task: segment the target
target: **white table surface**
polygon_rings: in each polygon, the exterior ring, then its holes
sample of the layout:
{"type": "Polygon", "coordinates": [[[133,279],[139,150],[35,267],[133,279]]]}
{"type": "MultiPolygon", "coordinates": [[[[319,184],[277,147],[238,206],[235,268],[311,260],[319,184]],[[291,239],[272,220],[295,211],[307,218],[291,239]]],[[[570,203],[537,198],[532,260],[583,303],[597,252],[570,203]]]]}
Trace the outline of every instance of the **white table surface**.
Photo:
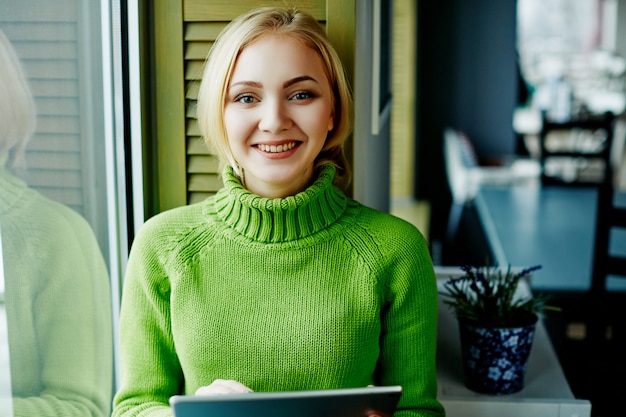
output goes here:
{"type": "MultiPolygon", "coordinates": [[[[476,393],[466,388],[463,382],[463,374],[457,321],[450,309],[440,298],[438,333],[438,356],[437,361],[439,390],[438,397],[445,409],[448,417],[591,417],[591,403],[587,400],[575,398],[566,379],[542,321],[538,322],[530,355],[524,387],[521,391],[513,394],[495,396],[476,393]]],[[[461,269],[453,267],[436,267],[439,286],[452,275],[458,275],[461,269]]]]}

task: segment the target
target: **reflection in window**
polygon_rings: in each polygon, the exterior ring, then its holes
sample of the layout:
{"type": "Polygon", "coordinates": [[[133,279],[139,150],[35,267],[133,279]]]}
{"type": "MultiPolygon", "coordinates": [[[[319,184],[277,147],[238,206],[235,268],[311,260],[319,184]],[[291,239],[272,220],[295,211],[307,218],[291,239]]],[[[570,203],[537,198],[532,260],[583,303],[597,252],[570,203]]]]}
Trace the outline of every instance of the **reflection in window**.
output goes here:
{"type": "Polygon", "coordinates": [[[111,138],[106,137],[104,85],[101,10],[100,3],[86,0],[20,0],[0,0],[0,230],[3,265],[0,305],[0,353],[8,351],[8,364],[0,358],[0,375],[10,375],[10,387],[0,379],[0,416],[109,416],[113,385],[113,339],[111,273],[119,269],[111,252],[110,230],[118,227],[111,224],[107,194],[110,182],[106,149],[111,138]]]}
{"type": "MultiPolygon", "coordinates": [[[[9,369],[8,333],[7,326],[6,312],[4,294],[4,278],[3,257],[2,250],[0,250],[0,411],[3,415],[12,416],[12,398],[11,379],[9,369]]],[[[0,248],[2,248],[1,227],[0,228],[0,248]]]]}

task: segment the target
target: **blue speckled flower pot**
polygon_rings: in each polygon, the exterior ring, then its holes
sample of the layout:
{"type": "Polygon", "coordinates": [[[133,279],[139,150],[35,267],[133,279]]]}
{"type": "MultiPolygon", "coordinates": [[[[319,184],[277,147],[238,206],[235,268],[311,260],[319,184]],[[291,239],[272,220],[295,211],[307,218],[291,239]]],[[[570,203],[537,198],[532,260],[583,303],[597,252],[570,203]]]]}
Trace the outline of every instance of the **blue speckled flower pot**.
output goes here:
{"type": "Polygon", "coordinates": [[[523,327],[503,328],[483,328],[459,322],[463,367],[465,378],[465,384],[469,389],[481,393],[498,395],[515,393],[523,389],[527,362],[533,340],[536,322],[523,327]]]}

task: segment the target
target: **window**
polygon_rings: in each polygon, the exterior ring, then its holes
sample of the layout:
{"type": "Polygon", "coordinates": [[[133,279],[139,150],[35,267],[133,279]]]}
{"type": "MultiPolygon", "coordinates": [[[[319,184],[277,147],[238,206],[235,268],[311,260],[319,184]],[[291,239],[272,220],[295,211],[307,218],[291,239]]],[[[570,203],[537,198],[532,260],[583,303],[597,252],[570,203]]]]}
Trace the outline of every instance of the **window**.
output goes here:
{"type": "Polygon", "coordinates": [[[121,131],[120,50],[119,32],[113,37],[112,27],[119,23],[119,1],[62,0],[0,0],[0,78],[8,80],[7,72],[25,80],[26,89],[20,89],[17,83],[0,83],[0,112],[6,115],[15,112],[8,121],[0,117],[0,142],[0,229],[2,255],[0,279],[0,391],[0,414],[31,415],[37,415],[37,407],[50,403],[64,415],[109,415],[114,383],[114,343],[119,297],[119,278],[125,262],[127,247],[124,147],[121,131]],[[30,95],[34,104],[34,124],[23,116],[29,113],[28,100],[9,100],[7,91],[17,96],[30,95]]]}

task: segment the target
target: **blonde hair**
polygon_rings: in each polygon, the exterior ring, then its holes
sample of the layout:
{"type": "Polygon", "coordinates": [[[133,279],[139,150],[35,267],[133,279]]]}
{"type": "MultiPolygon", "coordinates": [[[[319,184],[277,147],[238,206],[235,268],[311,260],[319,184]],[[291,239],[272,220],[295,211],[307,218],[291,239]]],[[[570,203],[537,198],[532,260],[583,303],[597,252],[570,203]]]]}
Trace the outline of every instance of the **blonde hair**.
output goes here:
{"type": "Polygon", "coordinates": [[[287,9],[276,7],[261,7],[236,18],[221,32],[208,55],[198,95],[197,116],[199,129],[207,144],[218,156],[221,162],[231,165],[238,176],[242,174],[230,148],[223,117],[225,99],[236,61],[242,50],[261,36],[271,34],[292,36],[319,54],[334,97],[333,109],[334,127],[328,134],[324,147],[316,159],[315,164],[316,169],[325,164],[334,164],[337,168],[335,183],[343,188],[349,183],[351,174],[350,168],[344,152],[344,144],[352,131],[353,113],[352,93],[341,61],[322,28],[312,16],[296,9],[287,9]]]}
{"type": "Polygon", "coordinates": [[[9,156],[7,167],[11,169],[23,167],[25,149],[35,130],[36,124],[36,110],[32,94],[26,79],[19,59],[11,43],[4,33],[0,29],[0,158],[9,156]]]}

